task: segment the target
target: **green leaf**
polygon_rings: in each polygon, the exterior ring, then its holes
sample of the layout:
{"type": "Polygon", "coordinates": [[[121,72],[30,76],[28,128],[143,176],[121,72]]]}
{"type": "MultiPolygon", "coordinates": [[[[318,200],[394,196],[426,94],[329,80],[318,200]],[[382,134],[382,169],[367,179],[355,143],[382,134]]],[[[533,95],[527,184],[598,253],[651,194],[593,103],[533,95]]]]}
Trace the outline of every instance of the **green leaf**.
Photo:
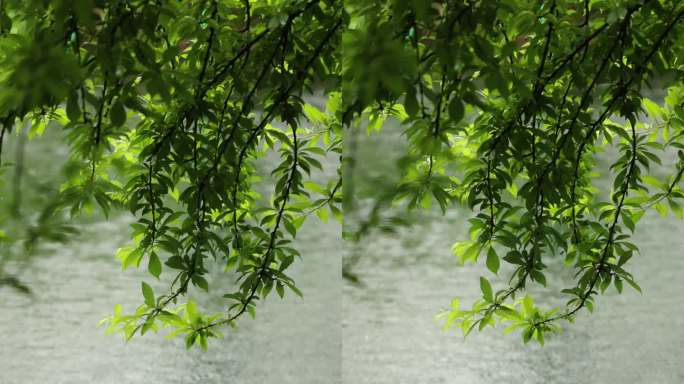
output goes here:
{"type": "Polygon", "coordinates": [[[522,301],[522,308],[526,317],[529,317],[534,311],[534,302],[532,297],[526,294],[522,301]]]}
{"type": "Polygon", "coordinates": [[[110,118],[112,125],[117,126],[121,126],[125,123],[126,119],[126,113],[123,104],[117,99],[112,105],[109,112],[110,118]]]}
{"type": "Polygon", "coordinates": [[[683,211],[681,206],[673,199],[668,199],[668,203],[673,213],[677,218],[682,219],[684,216],[684,211],[683,211]]]}
{"type": "Polygon", "coordinates": [[[660,215],[663,218],[667,217],[668,213],[668,211],[667,206],[663,203],[658,203],[653,206],[655,209],[660,215]]]}
{"type": "Polygon", "coordinates": [[[301,291],[293,284],[286,281],[285,282],[285,283],[290,289],[293,292],[298,296],[303,299],[303,295],[301,291]]]}
{"type": "Polygon", "coordinates": [[[145,303],[147,305],[150,307],[155,307],[155,297],[152,289],[147,283],[143,282],[142,283],[142,291],[145,303]]]}
{"type": "Polygon", "coordinates": [[[484,297],[486,301],[490,303],[494,301],[493,296],[492,288],[489,282],[486,278],[482,277],[480,277],[480,287],[484,297]]]}
{"type": "Polygon", "coordinates": [[[661,107],[656,103],[647,98],[643,98],[642,100],[642,104],[645,108],[649,115],[653,118],[662,118],[663,116],[663,111],[661,107]]]}
{"type": "Polygon", "coordinates": [[[465,114],[465,109],[462,101],[457,97],[453,97],[449,103],[448,108],[449,115],[451,123],[456,123],[461,121],[465,114]]]}
{"type": "Polygon", "coordinates": [[[193,284],[208,292],[209,288],[207,280],[203,277],[195,274],[191,277],[193,284]]]}
{"type": "Polygon", "coordinates": [[[498,256],[493,248],[494,247],[490,247],[487,253],[487,257],[486,264],[487,267],[492,273],[497,274],[500,266],[500,261],[498,256]]]}
{"type": "Polygon", "coordinates": [[[152,252],[148,263],[148,272],[157,278],[159,278],[159,277],[161,273],[162,267],[159,257],[157,256],[155,252],[152,252]]]}
{"type": "Polygon", "coordinates": [[[641,288],[633,279],[625,277],[624,280],[634,289],[640,293],[643,293],[641,288]]]}
{"type": "Polygon", "coordinates": [[[282,222],[284,224],[285,228],[290,235],[294,238],[296,237],[297,230],[295,226],[287,219],[283,219],[282,222]]]}
{"type": "Polygon", "coordinates": [[[419,105],[414,93],[413,95],[412,93],[406,95],[404,104],[407,114],[411,117],[413,117],[417,115],[419,111],[419,105]]]}
{"type": "Polygon", "coordinates": [[[197,312],[196,307],[196,303],[191,300],[185,305],[185,309],[189,319],[191,323],[196,323],[199,319],[199,315],[197,312]]]}
{"type": "Polygon", "coordinates": [[[544,286],[546,286],[546,279],[543,273],[542,273],[537,270],[532,270],[530,273],[531,278],[535,281],[539,283],[544,286]]]}
{"type": "Polygon", "coordinates": [[[481,249],[481,245],[477,242],[464,241],[455,243],[452,249],[454,254],[456,255],[462,265],[463,264],[468,261],[476,261],[481,249]]]}
{"type": "Polygon", "coordinates": [[[622,293],[623,288],[622,281],[619,277],[616,276],[614,280],[614,285],[619,293],[622,293]]]}
{"type": "Polygon", "coordinates": [[[41,136],[43,133],[47,125],[47,123],[46,119],[34,119],[28,133],[29,140],[36,136],[41,136]]]}
{"type": "Polygon", "coordinates": [[[316,124],[324,124],[326,120],[327,115],[321,111],[311,104],[305,103],[303,106],[303,111],[311,123],[316,124]]]}
{"type": "Polygon", "coordinates": [[[71,122],[76,122],[81,116],[82,111],[79,104],[79,100],[77,92],[71,92],[67,100],[66,110],[67,116],[71,122]]]}
{"type": "Polygon", "coordinates": [[[622,216],[621,214],[624,223],[630,230],[633,234],[635,229],[635,224],[630,213],[626,211],[623,211],[622,216]]]}
{"type": "Polygon", "coordinates": [[[278,295],[281,299],[284,297],[284,287],[282,283],[280,282],[279,281],[276,285],[276,291],[278,295]]]}
{"type": "Polygon", "coordinates": [[[317,209],[315,211],[316,216],[324,223],[327,223],[329,218],[329,212],[328,212],[325,207],[317,209]]]}
{"type": "Polygon", "coordinates": [[[200,345],[203,352],[206,352],[207,348],[207,338],[204,334],[200,334],[199,338],[200,340],[200,345]]]}
{"type": "Polygon", "coordinates": [[[122,269],[124,270],[133,265],[139,265],[140,261],[142,258],[142,250],[138,247],[125,246],[118,249],[116,253],[116,257],[121,260],[122,265],[122,269]]]}
{"type": "Polygon", "coordinates": [[[523,331],[522,336],[524,343],[527,344],[533,336],[535,328],[533,326],[529,326],[523,331]]]}
{"type": "Polygon", "coordinates": [[[185,341],[186,349],[190,349],[194,344],[196,340],[198,335],[196,332],[193,332],[186,336],[185,341]]]}
{"type": "Polygon", "coordinates": [[[141,331],[141,335],[143,335],[154,325],[154,321],[152,317],[151,317],[146,320],[142,327],[141,331]]]}
{"type": "Polygon", "coordinates": [[[174,269],[182,270],[186,268],[186,267],[183,260],[180,256],[173,256],[164,263],[168,266],[174,269]]]}

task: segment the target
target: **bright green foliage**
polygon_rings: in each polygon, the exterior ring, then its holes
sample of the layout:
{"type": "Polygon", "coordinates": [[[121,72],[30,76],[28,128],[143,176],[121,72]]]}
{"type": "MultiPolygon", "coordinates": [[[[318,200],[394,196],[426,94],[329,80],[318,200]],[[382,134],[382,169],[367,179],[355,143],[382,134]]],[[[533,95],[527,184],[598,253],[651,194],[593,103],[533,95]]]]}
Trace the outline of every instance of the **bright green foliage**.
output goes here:
{"type": "Polygon", "coordinates": [[[393,203],[408,209],[427,208],[436,203],[444,212],[456,203],[469,207],[475,215],[470,220],[470,239],[456,243],[452,249],[461,262],[481,261],[503,281],[479,280],[483,296],[468,310],[460,309],[458,300],[442,316],[446,327],[459,326],[465,333],[501,322],[509,324],[509,329],[521,328],[524,342],[533,338],[543,344],[545,333],[559,330],[558,319],[572,320],[583,307],[592,310],[596,295],[612,285],[621,293],[624,283],[641,290],[628,271],[628,260],[639,251],[630,239],[640,218],[650,208],[680,216],[683,194],[680,183],[684,169],[684,91],[680,59],[684,53],[684,5],[676,1],[641,0],[588,1],[483,1],[346,0],[351,22],[343,40],[343,97],[350,110],[345,116],[345,124],[379,130],[382,124],[373,121],[392,117],[401,121],[410,148],[400,163],[403,175],[390,196],[393,203]],[[576,274],[577,284],[562,291],[569,298],[566,307],[543,312],[524,292],[533,283],[546,287],[547,260],[560,256],[576,274]],[[602,159],[614,157],[608,174],[614,181],[608,187],[598,183],[597,153],[602,159]],[[645,90],[667,88],[664,102],[645,98],[645,90]]]}
{"type": "MultiPolygon", "coordinates": [[[[646,210],[682,215],[684,95],[679,57],[684,56],[684,3],[660,0],[549,0],[434,1],[412,0],[210,0],[198,1],[6,0],[0,3],[0,117],[2,136],[26,122],[30,136],[40,135],[48,125],[68,133],[72,162],[57,205],[75,214],[124,206],[135,215],[131,243],[116,252],[124,268],[143,267],[154,277],[171,281],[162,292],[142,283],[142,303],[133,314],[124,314],[118,305],[108,321],[110,331],[122,331],[127,336],[168,327],[170,336],[185,334],[187,346],[206,347],[208,338],[219,336],[218,325],[233,325],[243,313],[255,314],[255,304],[274,289],[281,298],[287,289],[301,294],[286,270],[299,254],[290,243],[309,214],[341,218],[341,178],[318,186],[310,176],[327,158],[340,155],[343,127],[351,131],[364,126],[369,134],[382,129],[387,118],[401,120],[410,150],[401,160],[402,179],[383,199],[411,209],[439,206],[444,213],[458,203],[471,208],[470,238],[452,248],[461,262],[483,260],[488,269],[506,282],[480,278],[482,297],[468,310],[461,310],[457,300],[444,315],[446,326],[459,325],[465,333],[501,322],[522,330],[523,340],[544,342],[544,333],[559,330],[558,319],[572,320],[583,307],[591,310],[597,293],[613,285],[621,293],[624,282],[640,290],[627,268],[629,259],[639,250],[629,239],[646,210]],[[558,255],[577,273],[577,285],[562,291],[570,298],[565,308],[542,311],[524,291],[533,282],[546,287],[546,261],[558,255]],[[237,290],[225,294],[225,312],[207,315],[185,298],[189,290],[210,291],[214,286],[207,277],[214,264],[238,282],[237,290]],[[276,152],[281,160],[265,180],[274,193],[263,198],[254,188],[262,176],[259,159],[276,152]],[[616,152],[610,171],[614,183],[599,188],[595,154],[606,157],[616,152]],[[304,100],[305,96],[322,92],[328,100],[324,111],[304,100]],[[665,102],[644,98],[645,89],[667,87],[665,102]],[[675,165],[660,162],[675,157],[675,165]]],[[[378,217],[383,205],[376,205],[371,214],[378,217]]]]}
{"type": "Polygon", "coordinates": [[[286,271],[300,254],[290,244],[306,218],[313,213],[325,219],[330,211],[340,217],[341,179],[330,180],[327,186],[314,183],[310,176],[324,166],[322,158],[340,156],[341,142],[339,75],[340,71],[339,44],[345,19],[338,1],[274,1],[218,0],[193,1],[9,0],[0,2],[0,116],[3,134],[33,120],[31,132],[44,130],[46,125],[61,126],[67,133],[74,166],[61,190],[60,205],[75,214],[97,208],[107,214],[112,207],[126,207],[138,219],[132,226],[132,243],[117,251],[123,267],[145,267],[154,278],[163,278],[171,284],[166,290],[154,292],[148,283],[141,284],[144,303],[131,315],[123,315],[119,306],[108,320],[111,330],[123,331],[126,337],[169,326],[172,334],[185,334],[188,347],[196,343],[206,349],[207,338],[219,335],[217,325],[232,325],[244,313],[254,314],[255,305],[274,288],[282,298],[286,288],[302,295],[286,271]],[[225,293],[225,312],[209,315],[201,312],[193,303],[180,304],[190,289],[211,290],[206,274],[211,268],[225,271],[228,281],[237,281],[236,291],[225,293]],[[327,96],[327,107],[323,112],[304,98],[322,90],[327,96]],[[274,180],[266,180],[273,193],[262,197],[252,186],[270,172],[274,180]],[[275,169],[260,170],[269,151],[281,158],[275,169]]]}

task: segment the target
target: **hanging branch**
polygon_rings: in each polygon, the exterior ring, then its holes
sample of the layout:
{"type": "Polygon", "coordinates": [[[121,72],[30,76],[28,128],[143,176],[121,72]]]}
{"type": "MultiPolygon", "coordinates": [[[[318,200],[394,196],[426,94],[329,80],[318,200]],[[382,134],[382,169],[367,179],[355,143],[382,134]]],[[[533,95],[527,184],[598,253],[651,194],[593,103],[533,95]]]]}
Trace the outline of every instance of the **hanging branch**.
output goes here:
{"type": "Polygon", "coordinates": [[[90,179],[92,183],[94,179],[97,159],[96,160],[97,152],[101,138],[101,130],[102,120],[104,113],[104,109],[107,102],[107,96],[108,80],[105,72],[105,77],[103,86],[100,105],[98,110],[96,123],[94,129],[94,145],[92,151],[92,157],[91,161],[92,167],[90,179]]]}
{"type": "MultiPolygon", "coordinates": [[[[281,94],[253,132],[246,144],[248,147],[254,139],[254,132],[259,132],[270,122],[277,107],[286,102],[295,86],[304,79],[309,69],[322,52],[324,47],[328,44],[337,29],[341,26],[342,20],[338,19],[335,25],[331,27],[326,35],[315,49],[313,55],[301,69],[292,83],[281,94]]],[[[190,273],[181,272],[174,278],[174,283],[184,276],[178,289],[164,298],[150,311],[142,316],[145,320],[143,324],[138,324],[133,333],[139,329],[143,328],[145,324],[151,324],[158,315],[164,312],[167,305],[178,298],[182,293],[186,292],[194,270],[193,267],[190,273]]],[[[237,116],[242,116],[247,112],[247,108],[254,93],[279,49],[281,43],[277,43],[273,51],[271,58],[264,66],[261,73],[251,91],[243,101],[243,109],[237,116]]],[[[218,169],[219,162],[227,145],[225,140],[222,144],[216,161],[200,181],[197,192],[199,198],[215,173],[218,169]]],[[[256,295],[256,287],[248,300],[237,314],[216,324],[207,326],[205,328],[231,323],[245,312],[256,295]]],[[[287,188],[283,195],[283,202],[280,209],[280,215],[276,227],[273,232],[274,234],[279,227],[286,204],[289,198],[291,181],[288,181],[287,188]]],[[[275,238],[265,253],[264,262],[269,258],[275,245],[275,238]]],[[[295,159],[295,163],[291,169],[291,176],[296,170],[297,165],[295,159]]],[[[295,12],[293,19],[303,12],[295,12]]],[[[236,127],[236,119],[232,127],[236,127]]],[[[265,273],[265,268],[259,275],[265,273]]],[[[297,152],[296,146],[293,152],[297,152]]],[[[286,25],[285,30],[290,28],[286,25]]],[[[296,135],[294,140],[296,144],[296,135]]]]}
{"type": "MultiPolygon", "coordinates": [[[[271,29],[266,29],[257,35],[251,40],[243,45],[238,51],[219,71],[208,83],[203,86],[199,87],[199,91],[195,99],[201,101],[209,90],[220,83],[239,60],[246,56],[254,46],[268,35],[271,29]]],[[[189,111],[188,106],[182,107],[178,117],[173,124],[171,124],[162,137],[157,140],[148,157],[150,159],[156,159],[163,146],[170,140],[178,126],[187,118],[189,111]]]]}
{"type": "Polygon", "coordinates": [[[269,266],[273,259],[272,255],[276,247],[276,242],[281,223],[285,214],[286,207],[288,203],[297,172],[298,162],[298,141],[296,131],[296,126],[291,125],[292,138],[292,164],[290,168],[288,178],[281,196],[281,204],[277,213],[274,226],[270,233],[268,245],[261,262],[258,266],[255,272],[256,278],[253,279],[249,294],[245,299],[241,301],[240,309],[234,314],[222,320],[213,322],[194,330],[195,332],[200,333],[210,328],[232,323],[243,314],[247,311],[249,307],[257,297],[257,291],[261,284],[263,279],[269,275],[269,266]]]}
{"type": "MultiPolygon", "coordinates": [[[[576,233],[576,205],[577,183],[579,179],[579,169],[582,157],[586,146],[595,133],[598,127],[602,125],[606,118],[612,113],[613,109],[617,102],[625,97],[633,82],[639,77],[655,54],[659,49],[674,26],[684,18],[684,9],[682,9],[670,22],[662,32],[645,58],[641,63],[636,66],[633,76],[622,86],[620,91],[615,93],[608,103],[603,112],[591,126],[580,145],[577,154],[574,164],[574,175],[571,188],[571,200],[573,229],[576,233]]],[[[560,147],[564,146],[564,141],[562,141],[560,147]]]]}
{"type": "MultiPolygon", "coordinates": [[[[558,66],[547,76],[542,80],[537,79],[532,89],[535,94],[525,103],[519,108],[514,118],[510,120],[506,126],[492,141],[485,153],[485,157],[489,157],[492,152],[496,150],[504,138],[514,126],[516,121],[522,116],[539,96],[539,92],[541,92],[559,76],[567,65],[572,62],[577,55],[584,49],[610,25],[607,23],[599,27],[579,44],[575,48],[572,52],[565,56],[558,66]]],[[[651,0],[647,0],[628,9],[627,16],[620,21],[622,25],[628,17],[640,9],[651,0]]],[[[538,68],[537,73],[541,73],[538,68]]],[[[548,38],[551,35],[547,34],[548,38]]]]}
{"type": "MultiPolygon", "coordinates": [[[[298,83],[304,80],[309,69],[318,58],[324,48],[333,36],[335,32],[342,24],[342,19],[339,19],[328,31],[326,35],[316,48],[308,62],[304,65],[296,76],[294,81],[284,90],[268,110],[268,111],[255,129],[253,129],[245,144],[239,154],[236,168],[236,174],[233,189],[233,197],[234,205],[237,200],[237,195],[239,187],[241,168],[248,150],[258,135],[262,132],[265,127],[272,119],[277,107],[289,98],[290,93],[298,83]]],[[[237,228],[237,207],[235,204],[233,212],[233,224],[236,234],[240,234],[237,228]]],[[[218,164],[211,168],[215,171],[218,169],[218,164]]],[[[234,124],[234,130],[237,125],[236,120],[234,124]]]]}
{"type": "Polygon", "coordinates": [[[579,298],[579,303],[570,311],[560,315],[543,320],[534,324],[535,327],[548,323],[562,319],[566,319],[571,317],[586,305],[587,301],[590,300],[595,287],[600,278],[600,274],[607,265],[607,261],[610,254],[610,250],[613,245],[615,233],[620,219],[625,200],[628,194],[630,185],[636,168],[637,152],[637,135],[635,129],[635,123],[631,122],[632,139],[631,142],[631,154],[627,172],[619,196],[619,202],[617,203],[612,223],[611,223],[599,261],[593,265],[593,276],[587,288],[579,298]]]}
{"type": "Polygon", "coordinates": [[[684,159],[680,159],[680,161],[677,166],[678,170],[665,192],[657,198],[644,207],[643,208],[643,212],[651,208],[659,203],[663,200],[673,195],[674,189],[679,183],[684,175],[684,159]]]}

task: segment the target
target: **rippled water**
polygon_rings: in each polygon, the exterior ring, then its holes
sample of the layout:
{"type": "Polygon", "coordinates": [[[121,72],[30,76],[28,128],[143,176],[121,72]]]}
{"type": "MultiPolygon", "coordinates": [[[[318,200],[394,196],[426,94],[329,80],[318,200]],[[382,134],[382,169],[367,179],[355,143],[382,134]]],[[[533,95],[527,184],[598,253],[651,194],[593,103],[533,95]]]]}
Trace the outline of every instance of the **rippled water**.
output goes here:
{"type": "MultiPolygon", "coordinates": [[[[453,384],[518,383],[534,384],[561,383],[646,383],[673,384],[684,383],[684,280],[681,275],[684,270],[684,222],[673,218],[663,219],[655,214],[647,214],[640,222],[635,241],[642,251],[627,266],[643,289],[643,295],[627,287],[620,296],[612,286],[597,299],[593,315],[582,311],[573,325],[566,326],[562,335],[549,335],[545,348],[532,343],[524,345],[518,332],[503,336],[501,327],[473,333],[466,339],[454,330],[443,332],[434,317],[440,310],[449,306],[451,298],[460,297],[464,303],[470,303],[480,295],[478,276],[491,276],[483,265],[460,266],[449,250],[454,241],[467,239],[467,220],[470,212],[454,209],[445,216],[427,213],[412,226],[401,230],[395,235],[372,233],[357,245],[348,249],[348,258],[359,260],[351,268],[362,284],[345,281],[343,289],[343,325],[342,370],[345,383],[449,383],[453,384]]],[[[562,288],[573,286],[572,276],[562,269],[561,260],[549,261],[549,289],[534,289],[533,296],[541,303],[556,303],[566,298],[558,293],[562,288]]],[[[360,146],[358,156],[373,164],[389,164],[396,147],[401,145],[401,139],[391,136],[381,139],[365,139],[366,147],[360,146]]],[[[390,165],[382,169],[359,169],[359,178],[370,180],[377,176],[394,174],[390,165]]],[[[361,181],[357,189],[362,196],[364,187],[361,181]]],[[[364,190],[370,192],[375,182],[364,190]]]]}

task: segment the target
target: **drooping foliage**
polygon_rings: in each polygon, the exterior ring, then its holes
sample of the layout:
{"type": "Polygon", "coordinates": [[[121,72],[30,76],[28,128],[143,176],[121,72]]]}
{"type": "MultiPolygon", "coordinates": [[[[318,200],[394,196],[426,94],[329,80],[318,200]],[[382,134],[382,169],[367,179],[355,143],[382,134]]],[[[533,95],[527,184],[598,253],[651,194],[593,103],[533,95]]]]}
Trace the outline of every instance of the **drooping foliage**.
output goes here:
{"type": "Polygon", "coordinates": [[[170,327],[173,334],[184,334],[188,347],[196,343],[206,349],[207,338],[219,335],[218,325],[232,325],[244,313],[254,314],[255,303],[274,290],[282,297],[288,289],[301,294],[286,270],[300,254],[290,244],[304,220],[314,212],[325,219],[329,211],[340,217],[341,180],[335,178],[319,186],[309,176],[322,168],[322,157],[335,157],[342,145],[337,113],[340,106],[339,79],[339,44],[344,18],[339,3],[332,1],[256,1],[226,0],[188,1],[10,1],[2,1],[1,73],[0,110],[3,136],[19,126],[20,121],[32,121],[34,131],[49,125],[66,130],[73,160],[77,165],[61,188],[60,205],[75,214],[95,208],[107,213],[111,207],[124,206],[138,218],[132,226],[131,243],[116,252],[124,267],[145,266],[153,277],[167,274],[170,285],[165,292],[154,292],[148,283],[141,284],[144,303],[132,314],[123,314],[119,305],[108,321],[111,330],[124,331],[126,338],[161,327],[170,327]],[[225,311],[217,314],[204,313],[184,298],[190,289],[210,290],[206,275],[212,264],[238,283],[236,290],[225,294],[225,311]],[[272,173],[271,194],[261,197],[253,187],[262,173],[272,173]],[[259,159],[273,152],[281,157],[274,169],[258,172],[259,159]],[[327,109],[311,104],[313,91],[327,94],[327,109]]]}
{"type": "MultiPolygon", "coordinates": [[[[466,333],[502,322],[508,330],[521,329],[523,340],[544,342],[544,334],[560,330],[559,320],[572,320],[581,309],[593,309],[595,296],[612,285],[621,293],[625,284],[641,291],[629,270],[629,260],[640,251],[630,238],[643,214],[652,207],[665,216],[669,210],[681,217],[682,190],[680,186],[684,164],[684,91],[680,59],[684,48],[684,5],[675,1],[471,1],[349,0],[350,25],[343,41],[343,97],[350,110],[343,122],[373,132],[389,119],[401,121],[409,150],[401,160],[402,180],[375,207],[390,203],[410,209],[425,209],[437,204],[443,212],[458,204],[471,208],[469,239],[455,243],[453,250],[461,262],[483,261],[504,288],[495,290],[487,277],[480,278],[482,297],[466,310],[457,298],[441,316],[445,328],[456,327],[466,333]],[[560,257],[575,272],[576,284],[561,291],[568,299],[565,307],[545,309],[536,306],[525,290],[533,284],[546,285],[545,271],[549,260],[560,257]],[[612,162],[608,175],[614,182],[606,186],[599,183],[596,160],[599,156],[612,162]],[[665,88],[665,99],[645,97],[665,88]]],[[[359,228],[349,229],[350,237],[359,239],[359,228]]],[[[370,214],[381,215],[376,208],[370,214]]]]}
{"type": "MultiPolygon", "coordinates": [[[[164,292],[155,292],[147,282],[142,284],[143,303],[130,315],[118,306],[107,320],[110,330],[121,330],[127,338],[161,328],[186,336],[186,344],[205,346],[221,325],[232,325],[274,289],[281,297],[287,289],[300,293],[286,271],[299,255],[290,243],[309,214],[341,216],[341,177],[320,185],[313,182],[310,174],[341,153],[343,134],[357,129],[380,130],[389,118],[401,121],[410,148],[401,163],[401,180],[384,199],[410,210],[438,205],[443,212],[462,204],[472,209],[470,239],[456,243],[453,250],[462,262],[482,260],[506,287],[495,290],[487,277],[480,278],[482,297],[469,309],[461,309],[457,299],[443,316],[446,328],[457,324],[465,333],[501,322],[522,330],[523,339],[543,342],[545,333],[559,330],[558,320],[571,320],[583,307],[591,310],[597,294],[612,285],[621,292],[624,284],[640,289],[629,272],[629,259],[639,251],[630,239],[641,216],[649,209],[681,215],[683,161],[684,90],[678,57],[684,53],[684,5],[674,0],[504,0],[480,1],[360,0],[258,1],[250,0],[158,1],[130,0],[7,0],[0,2],[0,117],[2,138],[25,127],[35,136],[48,127],[67,132],[72,166],[51,214],[66,209],[74,215],[95,209],[108,213],[114,207],[125,207],[135,216],[130,243],[116,252],[124,267],[139,266],[170,283],[164,292]],[[547,261],[559,255],[576,274],[577,284],[562,291],[569,299],[566,307],[547,310],[537,307],[525,290],[532,284],[546,285],[547,261]],[[186,298],[189,290],[210,290],[207,272],[217,266],[238,282],[237,290],[225,293],[225,311],[207,314],[186,298]],[[267,154],[281,156],[266,182],[273,193],[264,197],[255,192],[267,154]],[[606,187],[597,182],[596,158],[613,158],[610,174],[614,181],[606,187]],[[322,109],[310,102],[312,94],[324,95],[328,104],[322,109]],[[666,88],[665,99],[645,97],[647,91],[666,88]]],[[[371,214],[382,215],[381,204],[371,214]]]]}

